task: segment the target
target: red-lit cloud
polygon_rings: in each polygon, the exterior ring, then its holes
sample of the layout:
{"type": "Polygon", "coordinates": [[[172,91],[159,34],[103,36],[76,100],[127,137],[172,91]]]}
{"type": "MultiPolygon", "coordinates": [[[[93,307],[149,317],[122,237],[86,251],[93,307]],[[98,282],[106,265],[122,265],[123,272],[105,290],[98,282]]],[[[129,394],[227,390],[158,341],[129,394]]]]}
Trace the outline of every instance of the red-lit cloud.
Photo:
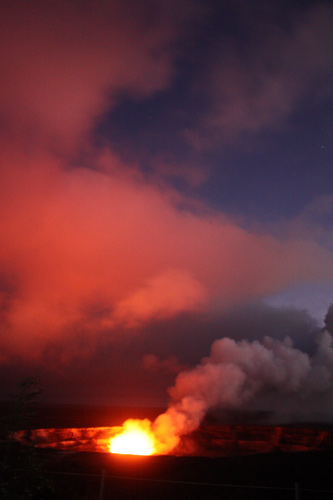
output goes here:
{"type": "Polygon", "coordinates": [[[2,339],[4,348],[29,355],[29,346],[38,344],[40,349],[51,340],[64,338],[81,328],[93,335],[110,330],[110,339],[114,327],[119,323],[128,327],[157,318],[165,318],[184,311],[208,309],[218,302],[222,308],[239,301],[263,296],[295,282],[320,279],[332,276],[333,260],[330,253],[311,241],[289,239],[282,242],[269,235],[258,235],[246,231],[218,213],[213,213],[186,205],[186,201],[170,189],[163,189],[149,182],[134,169],[127,169],[111,156],[104,155],[102,162],[110,167],[103,172],[82,168],[65,170],[47,155],[30,158],[13,155],[11,163],[3,172],[1,186],[1,227],[0,256],[3,280],[3,317],[7,332],[2,339]]]}
{"type": "Polygon", "coordinates": [[[137,6],[135,2],[55,3],[14,1],[1,7],[0,43],[7,49],[1,52],[0,143],[1,170],[0,175],[0,363],[10,363],[12,359],[40,361],[48,354],[57,363],[70,364],[77,355],[92,356],[101,337],[105,343],[125,341],[141,327],[155,320],[166,320],[190,312],[216,313],[238,303],[262,297],[295,283],[333,278],[333,255],[311,238],[287,236],[279,239],[269,234],[259,234],[246,230],[224,215],[184,196],[174,189],[142,173],[138,165],[128,165],[107,148],[96,151],[90,134],[103,114],[110,111],[121,95],[148,96],[168,87],[174,74],[174,45],[198,11],[190,2],[146,1],[137,6]],[[77,160],[88,151],[85,160],[77,160]]]}
{"type": "Polygon", "coordinates": [[[146,0],[137,5],[130,1],[67,2],[63,0],[53,2],[15,0],[3,3],[0,10],[1,19],[0,42],[1,48],[1,119],[9,133],[23,135],[28,144],[30,140],[48,145],[54,149],[72,148],[94,125],[97,118],[113,105],[120,94],[130,94],[139,98],[167,87],[173,74],[173,45],[179,38],[189,22],[199,14],[191,1],[177,3],[161,0],[157,2],[146,0]]]}
{"type": "Polygon", "coordinates": [[[202,284],[194,279],[190,273],[182,270],[175,270],[171,269],[153,277],[143,286],[139,287],[134,293],[118,303],[114,312],[115,320],[123,322],[128,325],[134,325],[138,322],[149,320],[152,317],[161,318],[176,314],[185,310],[195,309],[204,301],[205,295],[202,284]]]}

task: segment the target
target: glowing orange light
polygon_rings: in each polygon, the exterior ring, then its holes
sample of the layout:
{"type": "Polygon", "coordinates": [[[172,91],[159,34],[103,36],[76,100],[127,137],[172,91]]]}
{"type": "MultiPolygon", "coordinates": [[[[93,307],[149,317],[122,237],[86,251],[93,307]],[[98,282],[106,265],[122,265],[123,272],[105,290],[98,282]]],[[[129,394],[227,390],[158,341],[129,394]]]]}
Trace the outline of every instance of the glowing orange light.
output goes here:
{"type": "Polygon", "coordinates": [[[130,419],[123,424],[123,430],[110,440],[110,452],[120,454],[143,455],[152,455],[155,451],[154,441],[155,441],[153,433],[150,427],[150,421],[146,419],[141,421],[130,419]]]}

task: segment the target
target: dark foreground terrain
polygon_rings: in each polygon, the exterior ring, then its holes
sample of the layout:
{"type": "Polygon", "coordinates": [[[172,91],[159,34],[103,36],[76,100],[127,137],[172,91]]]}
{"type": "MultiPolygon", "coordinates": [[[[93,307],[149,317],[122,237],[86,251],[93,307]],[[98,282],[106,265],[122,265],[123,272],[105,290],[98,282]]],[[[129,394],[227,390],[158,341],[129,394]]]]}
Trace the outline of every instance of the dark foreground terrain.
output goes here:
{"type": "MultiPolygon", "coordinates": [[[[215,458],[203,457],[185,457],[163,456],[150,457],[118,456],[109,454],[89,452],[62,452],[44,449],[36,452],[41,465],[41,473],[53,483],[53,494],[33,498],[58,498],[63,500],[122,499],[217,499],[231,500],[254,499],[303,499],[333,499],[332,451],[258,454],[251,455],[215,458]]],[[[22,469],[20,476],[26,474],[22,469]]]]}
{"type": "MultiPolygon", "coordinates": [[[[159,456],[147,457],[119,456],[105,453],[66,451],[55,449],[33,449],[34,459],[38,465],[38,473],[51,483],[53,492],[36,494],[33,498],[82,500],[153,499],[221,499],[228,500],[259,499],[281,499],[316,500],[333,498],[333,455],[332,434],[330,426],[287,427],[232,425],[218,425],[207,422],[199,431],[188,438],[184,448],[201,450],[202,456],[159,456]]],[[[79,411],[73,407],[50,413],[50,408],[43,413],[31,424],[32,428],[117,425],[130,416],[137,418],[154,417],[158,410],[150,410],[150,415],[143,409],[124,409],[105,412],[101,409],[94,414],[93,410],[79,411]]],[[[24,479],[24,474],[31,474],[30,465],[22,460],[19,477],[24,479]]],[[[18,456],[25,453],[26,448],[19,443],[15,443],[12,452],[18,456]]],[[[2,458],[5,452],[5,445],[3,442],[0,449],[2,458]]]]}

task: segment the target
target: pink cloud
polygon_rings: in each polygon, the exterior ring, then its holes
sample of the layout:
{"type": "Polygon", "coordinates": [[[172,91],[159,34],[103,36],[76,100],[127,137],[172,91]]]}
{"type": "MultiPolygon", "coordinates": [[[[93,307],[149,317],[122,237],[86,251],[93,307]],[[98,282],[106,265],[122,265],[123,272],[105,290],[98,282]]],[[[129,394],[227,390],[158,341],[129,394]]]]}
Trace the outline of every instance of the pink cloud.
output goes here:
{"type": "Polygon", "coordinates": [[[186,1],[176,6],[170,2],[152,2],[148,0],[137,5],[132,2],[105,1],[69,3],[65,1],[52,2],[16,0],[2,3],[0,10],[1,22],[0,43],[3,48],[0,58],[2,71],[0,76],[1,94],[0,109],[2,118],[13,135],[24,135],[26,140],[50,145],[54,148],[61,149],[71,147],[91,129],[96,119],[113,105],[120,92],[129,93],[138,97],[147,95],[168,86],[173,73],[173,60],[172,44],[181,36],[189,21],[198,15],[191,2],[186,1]]]}
{"type": "Polygon", "coordinates": [[[220,213],[214,212],[170,189],[146,179],[135,165],[126,165],[108,151],[91,159],[91,168],[69,168],[71,153],[80,151],[74,147],[85,137],[89,148],[89,136],[85,135],[121,92],[144,96],[166,87],[172,77],[172,45],[192,17],[190,2],[143,2],[128,15],[128,2],[56,3],[14,1],[1,6],[0,43],[7,49],[1,52],[0,109],[2,124],[0,139],[0,224],[1,356],[39,357],[54,342],[73,344],[80,335],[93,339],[101,334],[109,335],[110,339],[134,325],[174,316],[187,311],[227,307],[240,301],[264,296],[293,283],[332,277],[332,254],[313,241],[290,236],[284,240],[248,232],[220,213]]]}
{"type": "Polygon", "coordinates": [[[137,322],[148,320],[152,317],[160,318],[169,317],[185,310],[197,309],[204,300],[205,296],[203,285],[192,277],[187,271],[170,269],[149,279],[145,285],[139,287],[125,299],[117,303],[114,315],[116,321],[126,322],[125,324],[134,326],[137,322]]]}
{"type": "Polygon", "coordinates": [[[1,340],[2,349],[26,355],[34,344],[36,356],[48,343],[71,337],[77,331],[85,331],[91,338],[110,329],[110,340],[117,332],[111,328],[120,323],[128,326],[189,311],[213,307],[225,308],[239,301],[261,297],[293,283],[332,277],[333,261],[331,254],[315,242],[290,238],[283,241],[268,235],[260,235],[246,231],[220,214],[195,208],[178,194],[149,182],[134,169],[122,165],[111,155],[103,155],[104,172],[85,169],[63,170],[52,157],[45,155],[30,157],[14,153],[1,173],[0,232],[0,259],[2,275],[10,277],[15,289],[6,295],[6,305],[2,313],[4,333],[1,340]],[[96,316],[89,314],[95,306],[104,312],[96,316]]]}

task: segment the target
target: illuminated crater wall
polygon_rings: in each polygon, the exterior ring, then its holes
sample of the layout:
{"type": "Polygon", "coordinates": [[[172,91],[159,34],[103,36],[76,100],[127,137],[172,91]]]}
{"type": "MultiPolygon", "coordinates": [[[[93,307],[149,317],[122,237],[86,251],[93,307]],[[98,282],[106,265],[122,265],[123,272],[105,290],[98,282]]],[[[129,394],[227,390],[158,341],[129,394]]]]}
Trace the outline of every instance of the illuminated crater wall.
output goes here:
{"type": "MultiPolygon", "coordinates": [[[[328,449],[333,449],[333,433],[325,430],[311,429],[301,427],[261,426],[227,425],[208,425],[182,438],[181,444],[170,453],[176,455],[218,456],[239,455],[277,451],[288,452],[328,449]]],[[[53,429],[37,429],[29,431],[19,431],[15,433],[15,439],[24,444],[33,442],[35,447],[45,448],[55,448],[61,450],[104,452],[109,453],[111,440],[119,435],[123,428],[118,426],[116,427],[100,427],[53,429]]],[[[128,454],[159,454],[152,451],[145,453],[137,453],[129,447],[128,454]]],[[[118,452],[115,448],[115,452],[126,453],[126,449],[118,452]]]]}

